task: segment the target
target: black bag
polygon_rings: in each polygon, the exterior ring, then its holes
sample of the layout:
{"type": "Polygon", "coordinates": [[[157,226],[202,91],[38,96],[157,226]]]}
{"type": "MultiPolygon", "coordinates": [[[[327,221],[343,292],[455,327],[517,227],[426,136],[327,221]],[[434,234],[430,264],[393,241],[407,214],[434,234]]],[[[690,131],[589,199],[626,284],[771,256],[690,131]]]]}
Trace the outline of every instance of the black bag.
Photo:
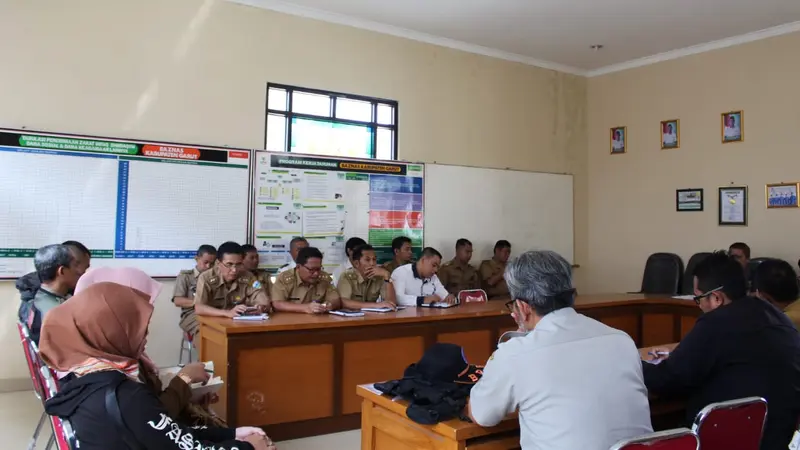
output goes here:
{"type": "Polygon", "coordinates": [[[125,445],[131,450],[142,450],[143,446],[140,445],[131,432],[124,423],[120,410],[118,400],[116,393],[117,389],[121,383],[125,381],[125,378],[121,378],[120,380],[106,387],[105,394],[105,405],[107,414],[109,414],[116,426],[125,445]]]}

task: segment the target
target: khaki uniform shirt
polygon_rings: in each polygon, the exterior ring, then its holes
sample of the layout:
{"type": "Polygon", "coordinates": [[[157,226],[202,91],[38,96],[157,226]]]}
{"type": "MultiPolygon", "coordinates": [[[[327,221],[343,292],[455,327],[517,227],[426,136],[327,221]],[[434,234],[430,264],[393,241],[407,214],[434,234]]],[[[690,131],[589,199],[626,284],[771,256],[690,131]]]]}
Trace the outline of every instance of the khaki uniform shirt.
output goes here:
{"type": "Polygon", "coordinates": [[[463,264],[454,259],[442,265],[437,274],[441,282],[450,294],[456,295],[461,291],[465,290],[480,289],[481,285],[477,270],[471,264],[463,264]]]}
{"type": "Polygon", "coordinates": [[[487,282],[491,277],[503,272],[505,269],[505,265],[500,263],[493,259],[489,259],[482,262],[479,269],[481,280],[489,299],[504,298],[509,297],[509,291],[505,279],[503,279],[494,286],[489,286],[487,282]]]}
{"type": "Polygon", "coordinates": [[[272,287],[272,300],[276,302],[281,301],[288,301],[297,304],[305,304],[315,302],[325,303],[334,301],[340,298],[339,294],[332,284],[332,280],[330,275],[323,271],[320,275],[318,282],[312,285],[304,284],[297,272],[297,268],[280,273],[272,287]]]}
{"type": "Polygon", "coordinates": [[[396,262],[396,260],[392,259],[392,260],[383,264],[382,267],[388,271],[390,275],[401,265],[396,262]]]}
{"type": "Polygon", "coordinates": [[[382,276],[375,276],[366,280],[355,268],[350,268],[343,273],[340,278],[337,285],[337,290],[342,298],[363,302],[377,302],[378,298],[386,299],[386,288],[388,284],[382,276]]]}
{"type": "Polygon", "coordinates": [[[240,304],[250,306],[263,305],[269,307],[270,303],[264,287],[251,273],[246,271],[242,272],[236,280],[227,285],[219,273],[217,266],[204,272],[198,277],[195,298],[195,304],[203,304],[217,309],[228,310],[240,304]]]}
{"type": "MultiPolygon", "coordinates": [[[[194,269],[181,271],[176,279],[173,295],[173,303],[175,297],[183,297],[193,299],[196,292],[197,280],[201,273],[195,267],[194,269]]],[[[183,319],[195,309],[193,308],[181,308],[181,318],[183,319]]]]}
{"type": "Polygon", "coordinates": [[[271,292],[272,283],[271,278],[271,274],[265,270],[257,269],[256,271],[252,272],[255,279],[260,282],[262,287],[267,294],[271,292]]]}
{"type": "Polygon", "coordinates": [[[796,328],[800,329],[800,299],[787,306],[784,310],[784,312],[794,324],[796,328]]]}

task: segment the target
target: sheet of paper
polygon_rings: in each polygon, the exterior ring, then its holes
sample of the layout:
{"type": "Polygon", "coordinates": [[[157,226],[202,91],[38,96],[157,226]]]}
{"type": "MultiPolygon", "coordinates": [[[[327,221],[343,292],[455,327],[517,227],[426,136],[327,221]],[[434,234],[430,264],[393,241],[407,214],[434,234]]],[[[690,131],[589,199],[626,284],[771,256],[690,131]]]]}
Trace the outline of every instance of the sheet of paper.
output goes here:
{"type": "Polygon", "coordinates": [[[299,235],[302,231],[302,213],[296,209],[293,204],[276,202],[275,203],[265,202],[259,202],[256,206],[255,213],[256,235],[272,234],[299,235]]]}
{"type": "Polygon", "coordinates": [[[675,296],[672,296],[673,299],[688,300],[694,300],[694,295],[679,295],[675,296]]]}
{"type": "Polygon", "coordinates": [[[331,236],[342,235],[344,230],[343,223],[343,211],[325,208],[326,209],[303,209],[302,225],[303,235],[306,237],[331,236]]]}

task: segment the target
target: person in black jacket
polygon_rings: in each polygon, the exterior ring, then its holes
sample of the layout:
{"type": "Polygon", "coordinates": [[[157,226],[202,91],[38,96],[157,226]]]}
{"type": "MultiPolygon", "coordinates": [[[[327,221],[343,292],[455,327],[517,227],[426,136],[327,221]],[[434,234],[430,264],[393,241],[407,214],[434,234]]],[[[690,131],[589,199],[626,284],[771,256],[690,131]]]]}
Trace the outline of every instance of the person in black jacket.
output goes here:
{"type": "Polygon", "coordinates": [[[144,351],[149,323],[153,310],[149,295],[132,288],[114,283],[102,282],[94,284],[53,309],[53,314],[46,315],[42,328],[40,351],[44,361],[48,366],[73,373],[76,377],[64,385],[59,393],[45,403],[46,413],[70,420],[82,450],[118,449],[141,450],[189,450],[197,448],[223,450],[274,450],[274,446],[261,429],[249,427],[236,428],[193,428],[177,422],[170,417],[154,392],[141,382],[139,376],[139,361],[144,351]]]}
{"type": "Polygon", "coordinates": [[[643,366],[645,384],[650,391],[662,396],[688,394],[687,419],[691,422],[700,410],[711,403],[753,396],[766,398],[768,405],[768,414],[761,445],[761,450],[786,449],[792,437],[800,412],[800,335],[788,318],[770,303],[747,295],[747,284],[742,266],[722,252],[716,252],[697,265],[694,276],[695,300],[704,313],[698,319],[694,327],[671,354],[657,365],[645,360],[643,366]]]}

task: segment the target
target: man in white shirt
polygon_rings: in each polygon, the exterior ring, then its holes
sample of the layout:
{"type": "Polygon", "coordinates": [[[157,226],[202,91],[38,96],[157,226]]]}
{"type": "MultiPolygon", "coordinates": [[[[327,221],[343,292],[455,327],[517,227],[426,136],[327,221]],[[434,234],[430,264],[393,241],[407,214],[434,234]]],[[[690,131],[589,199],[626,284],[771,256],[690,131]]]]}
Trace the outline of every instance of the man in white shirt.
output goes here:
{"type": "Polygon", "coordinates": [[[673,147],[677,145],[677,136],[671,123],[665,125],[665,131],[662,137],[662,147],[673,147]]]}
{"type": "Polygon", "coordinates": [[[455,297],[447,292],[436,274],[441,264],[441,253],[430,247],[424,248],[420,258],[417,262],[400,266],[392,272],[391,281],[395,289],[397,304],[407,306],[419,306],[426,304],[441,302],[452,304],[456,302],[455,297]]]}
{"type": "Polygon", "coordinates": [[[292,260],[291,262],[282,266],[278,270],[277,274],[296,268],[296,261],[300,250],[304,248],[309,247],[309,245],[306,239],[302,237],[294,237],[290,242],[290,253],[292,260]]]}
{"type": "Polygon", "coordinates": [[[614,130],[614,137],[612,141],[612,149],[617,152],[623,152],[625,149],[625,145],[623,133],[619,130],[614,130]]]}
{"type": "Polygon", "coordinates": [[[335,269],[332,275],[333,277],[333,285],[336,286],[341,275],[347,270],[353,268],[352,259],[354,249],[367,244],[362,238],[356,237],[352,237],[345,242],[345,250],[346,258],[345,262],[335,269]]]}
{"type": "Polygon", "coordinates": [[[520,328],[527,333],[501,344],[485,366],[481,380],[471,389],[469,413],[474,422],[482,426],[494,426],[514,411],[519,411],[522,450],[607,450],[617,441],[652,432],[647,390],[644,384],[640,357],[636,346],[628,335],[578,313],[573,309],[575,292],[572,286],[571,266],[562,256],[550,251],[531,251],[523,254],[506,267],[506,278],[512,300],[507,304],[520,328]]]}

